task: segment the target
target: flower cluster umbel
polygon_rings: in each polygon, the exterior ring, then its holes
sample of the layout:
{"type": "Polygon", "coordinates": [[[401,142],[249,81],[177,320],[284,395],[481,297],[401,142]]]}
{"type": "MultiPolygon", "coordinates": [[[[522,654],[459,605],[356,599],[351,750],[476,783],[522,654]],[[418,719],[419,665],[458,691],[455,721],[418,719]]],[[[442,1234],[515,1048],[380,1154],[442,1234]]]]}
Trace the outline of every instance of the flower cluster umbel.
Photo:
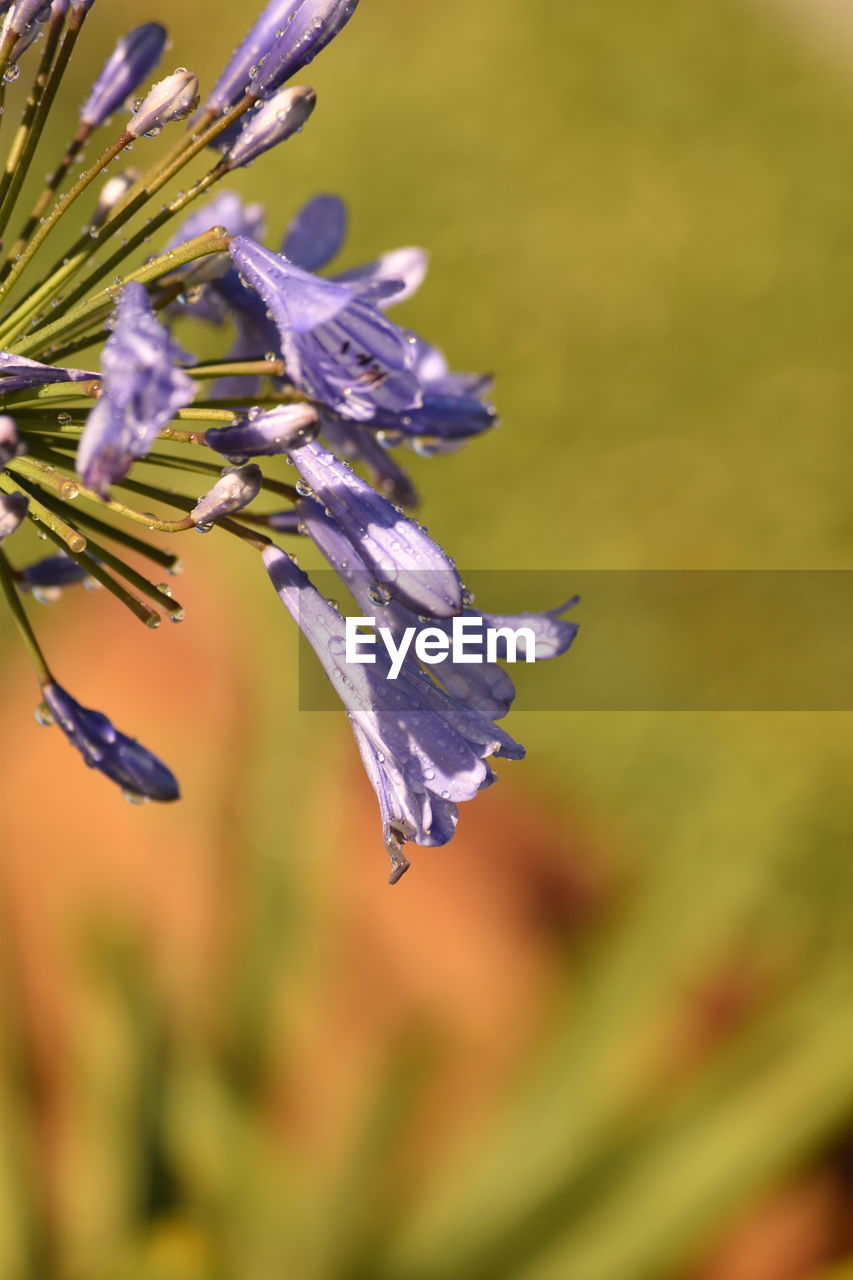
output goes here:
{"type": "MultiPolygon", "coordinates": [[[[200,106],[196,74],[181,67],[146,88],[166,48],[166,29],[149,22],[123,35],[95,78],[77,116],[77,124],[33,207],[20,216],[19,200],[72,53],[85,50],[84,28],[93,0],[0,0],[0,94],[19,77],[22,58],[33,73],[0,184],[0,487],[0,586],[33,661],[42,693],[39,720],[58,726],[86,760],[135,799],[174,800],[177,780],[156,756],[64,690],[36,639],[24,598],[49,601],[75,583],[100,584],[147,626],[184,616],[170,589],[153,580],[177,569],[177,558],[148,535],[217,527],[260,556],[274,588],[315,650],[348,713],[360,754],[378,798],[393,883],[408,866],[404,845],[443,845],[455,832],[458,804],[495,780],[489,756],[521,757],[523,750],[498,724],[515,696],[511,678],[493,661],[425,668],[407,655],[390,683],[382,664],[351,666],[344,661],[345,620],[279,543],[309,538],[349,589],[359,613],[378,614],[389,634],[404,634],[418,619],[443,628],[474,611],[453,562],[408,513],[416,493],[395,452],[402,445],[427,455],[450,451],[495,425],[487,378],[452,372],[439,349],[394,322],[387,312],[421,285],[427,261],[421,249],[398,249],[352,270],[328,270],[345,241],[346,212],[338,197],[320,194],[295,214],[278,249],[263,244],[264,211],[219,186],[232,170],[245,167],[303,130],[316,104],[312,88],[290,82],[349,22],[358,0],[270,0],[200,106]],[[233,330],[231,346],[216,363],[199,363],[172,338],[169,325],[177,315],[233,330]],[[78,200],[88,220],[79,237],[54,258],[47,242],[78,200]],[[27,523],[54,544],[50,554],[29,562],[6,542],[27,523]],[[175,144],[140,170],[121,168],[131,147],[147,150],[168,125],[175,144]],[[104,128],[108,140],[93,161],[72,177],[93,135],[104,128]],[[194,161],[204,170],[171,199],[168,185],[194,161]],[[197,499],[176,492],[172,482],[182,474],[204,493],[197,499]],[[142,460],[162,485],[133,476],[142,460]],[[284,481],[269,474],[281,463],[295,472],[284,481]]],[[[568,649],[577,629],[554,611],[511,618],[534,636],[537,657],[552,657],[568,649]]]]}

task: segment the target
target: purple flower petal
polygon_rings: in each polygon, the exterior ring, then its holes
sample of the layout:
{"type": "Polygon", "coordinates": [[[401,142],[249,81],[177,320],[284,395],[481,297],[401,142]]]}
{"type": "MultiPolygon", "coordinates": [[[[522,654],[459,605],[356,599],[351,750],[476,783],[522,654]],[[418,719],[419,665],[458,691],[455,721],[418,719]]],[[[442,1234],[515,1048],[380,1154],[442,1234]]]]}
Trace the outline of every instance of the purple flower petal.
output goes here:
{"type": "Polygon", "coordinates": [[[267,547],[262,556],[275,589],[319,657],[327,675],[347,709],[367,771],[379,799],[386,845],[392,864],[392,881],[398,879],[408,865],[402,853],[403,843],[441,844],[452,836],[456,821],[455,804],[472,798],[495,779],[484,758],[492,754],[519,759],[524,750],[505,733],[479,714],[459,705],[408,662],[397,680],[388,680],[389,662],[377,652],[375,665],[346,665],[345,620],[319,593],[290,557],[276,547],[267,547]]]}
{"type": "Polygon", "coordinates": [[[450,558],[416,523],[400,512],[342,462],[315,441],[293,452],[291,456],[302,478],[340,526],[376,578],[393,596],[419,613],[435,617],[448,617],[460,612],[462,605],[462,586],[450,558]]]}
{"type": "Polygon", "coordinates": [[[134,461],[147,453],[160,431],[182,407],[190,403],[195,391],[193,380],[175,364],[177,360],[187,358],[157,319],[143,286],[133,282],[125,287],[119,300],[113,330],[103,349],[103,388],[101,397],[90,413],[77,452],[77,469],[85,485],[103,495],[111,484],[124,477],[134,461]]]}
{"type": "Polygon", "coordinates": [[[244,280],[259,294],[277,324],[290,379],[314,397],[349,418],[369,419],[380,409],[399,411],[418,406],[422,400],[418,383],[411,371],[414,355],[412,338],[356,295],[358,290],[313,276],[247,238],[237,237],[231,242],[230,251],[244,280]]]}
{"type": "Polygon", "coordinates": [[[344,202],[335,195],[322,194],[315,197],[300,209],[289,225],[282,243],[282,252],[290,262],[307,272],[317,272],[330,263],[341,250],[347,231],[347,211],[344,202]]]}
{"type": "Polygon", "coordinates": [[[343,272],[336,273],[333,279],[341,283],[365,285],[397,285],[388,295],[387,301],[396,304],[409,298],[420,288],[428,270],[428,254],[420,248],[408,247],[387,252],[374,260],[343,272]]]}

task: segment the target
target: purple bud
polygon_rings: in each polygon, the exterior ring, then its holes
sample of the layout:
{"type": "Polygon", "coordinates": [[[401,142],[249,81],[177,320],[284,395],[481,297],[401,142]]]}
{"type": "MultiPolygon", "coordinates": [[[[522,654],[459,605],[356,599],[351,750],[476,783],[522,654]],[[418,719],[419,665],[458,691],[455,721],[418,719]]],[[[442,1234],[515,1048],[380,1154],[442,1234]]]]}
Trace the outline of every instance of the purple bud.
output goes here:
{"type": "Polygon", "coordinates": [[[250,79],[250,92],[260,97],[267,97],[312,60],[339,32],[354,13],[358,0],[302,0],[287,20],[283,29],[250,79]]]}
{"type": "Polygon", "coordinates": [[[140,172],[134,169],[129,169],[107,180],[101,189],[97,203],[90,219],[90,227],[100,227],[114,208],[139,178],[140,172]]]}
{"type": "Polygon", "coordinates": [[[50,8],[49,0],[17,0],[10,8],[3,21],[2,34],[4,39],[11,33],[20,38],[36,20],[44,10],[45,16],[49,16],[50,8]]]}
{"type": "Polygon", "coordinates": [[[166,29],[158,23],[148,23],[137,27],[122,38],[104,64],[81,110],[80,117],[82,123],[91,128],[99,127],[151,73],[161,58],[167,39],[166,29]]]}
{"type": "Polygon", "coordinates": [[[281,406],[222,428],[210,428],[205,435],[205,443],[226,457],[274,456],[306,443],[316,436],[318,428],[318,414],[314,408],[303,403],[281,406]]]}
{"type": "Polygon", "coordinates": [[[223,157],[229,168],[245,167],[260,155],[302,129],[313,111],[316,101],[316,95],[312,87],[298,86],[282,90],[250,113],[243,128],[236,141],[223,157]]]}
{"type": "Polygon", "coordinates": [[[190,513],[190,517],[199,528],[209,526],[219,519],[242,509],[252,502],[260,490],[264,477],[259,467],[252,463],[227,472],[218,480],[207,494],[202,497],[190,513]]]}
{"type": "Polygon", "coordinates": [[[4,466],[12,459],[25,451],[19,439],[15,422],[12,418],[3,414],[0,418],[0,467],[4,466]]]}
{"type": "Polygon", "coordinates": [[[16,531],[24,519],[30,500],[20,492],[12,493],[0,493],[0,541],[8,537],[16,531]]]}
{"type": "Polygon", "coordinates": [[[127,131],[132,137],[155,136],[160,132],[165,124],[183,119],[193,111],[197,103],[198,89],[198,77],[185,69],[181,69],[154,85],[135,111],[127,127],[127,131]]]}
{"type": "Polygon", "coordinates": [[[159,759],[133,739],[116,730],[109,719],[102,713],[82,707],[59,684],[51,683],[42,687],[44,701],[53,718],[90,767],[96,768],[123,789],[127,795],[165,802],[179,799],[179,787],[174,775],[159,759]]]}
{"type": "Polygon", "coordinates": [[[301,4],[303,0],[271,0],[256,21],[242,42],[234,51],[205,104],[204,111],[217,116],[224,114],[234,106],[244,94],[252,71],[268,51],[301,4]]]}
{"type": "Polygon", "coordinates": [[[28,591],[62,588],[84,581],[88,576],[88,570],[64,552],[59,552],[34,562],[18,570],[18,582],[22,589],[28,591]]]}

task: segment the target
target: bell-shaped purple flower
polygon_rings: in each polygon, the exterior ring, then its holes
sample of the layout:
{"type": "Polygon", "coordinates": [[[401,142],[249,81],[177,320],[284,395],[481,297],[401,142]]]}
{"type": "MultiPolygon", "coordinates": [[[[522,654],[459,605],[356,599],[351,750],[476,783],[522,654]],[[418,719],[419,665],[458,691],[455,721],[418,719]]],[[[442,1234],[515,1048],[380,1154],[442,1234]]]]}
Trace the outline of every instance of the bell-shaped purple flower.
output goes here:
{"type": "Polygon", "coordinates": [[[106,60],[80,112],[81,123],[91,128],[99,127],[151,74],[161,58],[167,39],[166,29],[158,23],[146,23],[135,28],[119,40],[113,52],[106,60]]]}
{"type": "Polygon", "coordinates": [[[6,493],[2,492],[0,496],[0,542],[12,535],[20,526],[27,512],[29,500],[25,495],[19,492],[6,493]]]}
{"type": "Polygon", "coordinates": [[[360,298],[357,286],[337,284],[308,273],[248,238],[238,237],[231,242],[230,252],[243,278],[262,299],[277,324],[289,378],[309,394],[344,415],[359,420],[371,419],[379,409],[403,412],[422,403],[418,381],[411,371],[415,355],[413,338],[360,298]]]}
{"type": "Polygon", "coordinates": [[[165,802],[179,799],[179,786],[173,774],[159,759],[133,739],[118,731],[107,717],[99,712],[82,707],[58,683],[48,683],[42,689],[45,704],[53,718],[90,767],[96,768],[119,786],[130,796],[165,802]]]}
{"type": "Polygon", "coordinates": [[[239,135],[223,156],[224,162],[232,169],[247,166],[266,151],[286,140],[302,129],[316,106],[316,94],[312,88],[303,85],[283,89],[249,113],[239,135]]]}
{"type": "Polygon", "coordinates": [[[407,840],[424,846],[444,844],[452,837],[456,824],[456,804],[473,798],[479,790],[493,783],[495,776],[485,759],[492,755],[515,759],[523,757],[523,748],[488,719],[454,701],[413,664],[406,661],[397,679],[389,679],[389,662],[378,653],[374,665],[346,664],[345,620],[320,594],[288,555],[276,547],[268,547],[262,556],[274,587],[320,659],[327,676],[346,707],[367,772],[379,799],[385,842],[392,864],[392,884],[409,866],[402,851],[407,840]]]}
{"type": "Polygon", "coordinates": [[[194,381],[176,364],[176,360],[188,358],[157,319],[143,286],[132,281],[123,290],[116,309],[114,327],[102,353],[103,379],[102,395],[90,412],[77,452],[77,470],[85,485],[103,496],[110,485],[124,477],[134,461],[147,453],[160,431],[179,409],[190,403],[194,394],[194,381]]]}
{"type": "Polygon", "coordinates": [[[249,91],[260,97],[267,97],[316,57],[347,23],[356,9],[358,0],[303,0],[300,4],[291,6],[291,12],[283,24],[280,32],[250,77],[249,91]]]}
{"type": "Polygon", "coordinates": [[[235,458],[278,455],[289,449],[297,448],[315,438],[319,425],[317,411],[310,405],[296,403],[276,407],[266,412],[250,412],[247,418],[222,428],[209,428],[205,435],[205,443],[226,457],[235,458]]]}
{"type": "MultiPolygon", "coordinates": [[[[559,656],[569,649],[578,631],[578,625],[565,621],[560,615],[577,602],[576,597],[557,608],[546,612],[504,616],[484,614],[467,607],[461,616],[481,619],[484,625],[478,649],[476,631],[466,636],[466,653],[482,658],[476,662],[455,662],[451,653],[430,668],[431,673],[457,701],[494,721],[507,715],[516,695],[512,679],[497,663],[486,661],[485,628],[529,629],[535,638],[535,659],[539,661],[559,656]]],[[[407,629],[421,626],[419,617],[380,588],[353,542],[315,500],[302,497],[297,504],[298,531],[309,536],[344,583],[365,616],[376,616],[378,625],[388,628],[398,641],[407,629]]],[[[521,660],[527,657],[525,636],[520,636],[516,653],[521,660]]],[[[506,640],[499,637],[496,645],[498,657],[506,657],[506,640]]],[[[451,623],[437,619],[435,624],[450,637],[451,623]]],[[[278,521],[275,526],[281,532],[287,531],[278,521]]]]}
{"type": "Polygon", "coordinates": [[[463,605],[463,588],[451,560],[421,527],[377,493],[347,465],[314,441],[292,452],[290,456],[303,480],[351,541],[371,573],[394,597],[418,613],[434,617],[449,617],[459,613],[463,605]]]}

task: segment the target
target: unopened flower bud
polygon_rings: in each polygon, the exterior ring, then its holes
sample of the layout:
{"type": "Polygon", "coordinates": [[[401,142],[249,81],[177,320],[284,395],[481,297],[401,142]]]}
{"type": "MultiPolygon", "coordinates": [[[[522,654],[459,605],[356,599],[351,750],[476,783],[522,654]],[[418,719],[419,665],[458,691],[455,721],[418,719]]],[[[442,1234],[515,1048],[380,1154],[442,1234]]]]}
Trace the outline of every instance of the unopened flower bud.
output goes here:
{"type": "Polygon", "coordinates": [[[166,29],[158,23],[147,23],[135,28],[119,40],[112,54],[107,58],[81,110],[80,116],[81,122],[91,128],[98,127],[115,110],[145,81],[157,65],[162,55],[167,39],[166,29]]]}
{"type": "Polygon", "coordinates": [[[50,14],[50,5],[49,0],[16,0],[9,9],[3,21],[2,30],[2,35],[4,39],[11,33],[20,38],[38,20],[45,21],[50,14]]]}
{"type": "Polygon", "coordinates": [[[302,0],[290,17],[250,79],[249,91],[259,97],[267,97],[305,66],[334,38],[348,21],[355,10],[358,0],[302,0]]]}
{"type": "Polygon", "coordinates": [[[24,451],[19,439],[15,422],[12,418],[3,414],[0,418],[0,467],[4,466],[12,459],[24,451]]]}
{"type": "Polygon", "coordinates": [[[127,133],[134,137],[153,136],[160,132],[165,124],[183,119],[194,109],[197,102],[198,80],[196,75],[184,69],[180,69],[154,85],[135,111],[127,127],[127,133]]]}
{"type": "Polygon", "coordinates": [[[90,227],[100,227],[114,208],[138,179],[140,175],[139,170],[129,169],[107,180],[102,188],[96,205],[90,220],[90,227]]]}
{"type": "Polygon", "coordinates": [[[313,111],[316,101],[316,94],[311,87],[297,86],[281,90],[249,114],[241,133],[224,158],[229,168],[245,167],[261,154],[301,130],[313,111]]]}
{"type": "Polygon", "coordinates": [[[0,541],[8,537],[16,531],[24,519],[30,500],[23,494],[19,492],[0,493],[0,541]]]}
{"type": "Polygon", "coordinates": [[[206,432],[205,443],[226,457],[273,456],[306,443],[315,438],[319,428],[318,414],[311,405],[297,403],[277,407],[222,428],[211,428],[206,432]]]}
{"type": "Polygon", "coordinates": [[[251,75],[302,5],[303,0],[270,0],[242,42],[235,50],[222,72],[204,107],[205,112],[215,116],[224,114],[236,104],[244,93],[251,75]]]}
{"type": "Polygon", "coordinates": [[[210,525],[219,519],[242,509],[254,500],[261,488],[263,476],[259,468],[252,463],[228,472],[217,481],[209,492],[202,497],[190,513],[190,517],[197,526],[205,527],[210,525]]]}

